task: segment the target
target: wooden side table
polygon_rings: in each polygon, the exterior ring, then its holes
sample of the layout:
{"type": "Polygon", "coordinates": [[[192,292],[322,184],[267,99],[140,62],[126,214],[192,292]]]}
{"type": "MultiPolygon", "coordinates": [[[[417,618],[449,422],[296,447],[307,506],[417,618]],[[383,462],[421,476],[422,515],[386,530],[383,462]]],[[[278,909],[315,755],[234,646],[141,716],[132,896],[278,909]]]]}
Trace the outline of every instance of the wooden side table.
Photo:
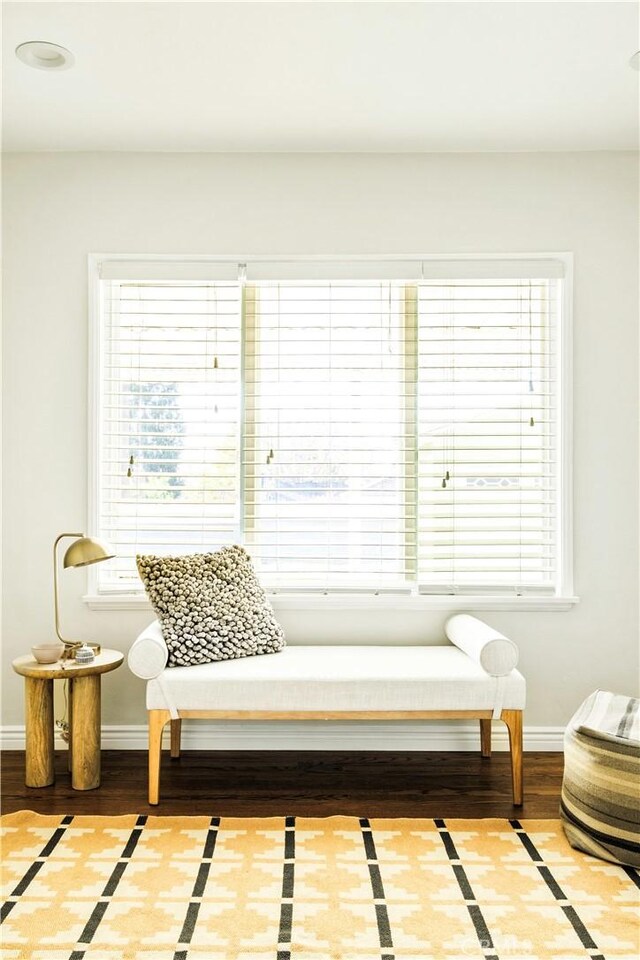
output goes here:
{"type": "Polygon", "coordinates": [[[43,787],[54,783],[54,737],[53,680],[69,680],[68,694],[69,726],[69,764],[72,787],[77,790],[87,790],[97,788],[100,783],[101,696],[101,675],[119,667],[125,657],[118,651],[104,648],[90,664],[76,664],[74,660],[59,661],[51,664],[39,664],[32,655],[19,657],[12,662],[13,670],[25,677],[26,757],[25,783],[29,787],[43,787]]]}

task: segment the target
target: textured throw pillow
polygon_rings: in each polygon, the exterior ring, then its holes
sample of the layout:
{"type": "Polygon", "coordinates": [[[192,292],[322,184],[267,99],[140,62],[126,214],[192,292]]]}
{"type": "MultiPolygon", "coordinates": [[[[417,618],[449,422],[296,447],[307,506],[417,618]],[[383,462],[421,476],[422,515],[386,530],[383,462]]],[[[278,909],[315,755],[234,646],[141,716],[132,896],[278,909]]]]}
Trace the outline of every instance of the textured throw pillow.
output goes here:
{"type": "Polygon", "coordinates": [[[257,579],[248,554],[240,546],[230,546],[213,553],[173,557],[137,556],[137,564],[140,577],[160,622],[169,653],[168,666],[183,666],[281,651],[285,643],[283,632],[257,579]]]}

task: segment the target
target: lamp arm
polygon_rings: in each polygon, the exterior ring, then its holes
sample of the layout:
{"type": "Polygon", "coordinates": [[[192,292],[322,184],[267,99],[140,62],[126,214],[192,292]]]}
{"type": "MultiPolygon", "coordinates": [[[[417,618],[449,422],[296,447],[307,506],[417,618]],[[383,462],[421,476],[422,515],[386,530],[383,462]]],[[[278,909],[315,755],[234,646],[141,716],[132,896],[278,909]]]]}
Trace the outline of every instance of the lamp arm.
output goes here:
{"type": "Polygon", "coordinates": [[[58,571],[57,552],[59,543],[62,539],[71,537],[76,538],[83,537],[84,533],[63,533],[56,538],[53,548],[54,595],[55,627],[57,638],[67,646],[73,646],[81,641],[70,641],[65,639],[61,634],[59,620],[58,580],[58,571]]]}

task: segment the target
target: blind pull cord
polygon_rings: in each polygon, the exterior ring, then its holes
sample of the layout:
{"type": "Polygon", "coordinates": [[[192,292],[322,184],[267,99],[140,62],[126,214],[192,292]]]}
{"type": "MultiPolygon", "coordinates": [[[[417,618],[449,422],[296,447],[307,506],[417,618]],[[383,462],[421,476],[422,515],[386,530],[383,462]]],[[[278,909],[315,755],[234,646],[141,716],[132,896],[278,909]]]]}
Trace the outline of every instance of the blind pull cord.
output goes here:
{"type": "MultiPolygon", "coordinates": [[[[532,286],[530,281],[529,284],[529,300],[528,305],[529,309],[528,318],[528,340],[529,362],[529,392],[530,394],[534,393],[533,372],[533,341],[532,312],[532,286]]],[[[529,427],[534,427],[535,423],[533,415],[530,415],[529,427]]]]}
{"type": "MultiPolygon", "coordinates": [[[[215,309],[214,326],[214,336],[215,340],[214,347],[215,353],[213,361],[213,371],[218,370],[219,366],[217,350],[218,348],[218,305],[217,290],[214,283],[209,289],[213,291],[213,300],[215,309]]],[[[214,406],[214,414],[217,415],[219,410],[218,403],[219,384],[217,374],[214,377],[214,391],[215,395],[214,406]]],[[[207,329],[207,340],[208,338],[208,327],[207,329]]]]}

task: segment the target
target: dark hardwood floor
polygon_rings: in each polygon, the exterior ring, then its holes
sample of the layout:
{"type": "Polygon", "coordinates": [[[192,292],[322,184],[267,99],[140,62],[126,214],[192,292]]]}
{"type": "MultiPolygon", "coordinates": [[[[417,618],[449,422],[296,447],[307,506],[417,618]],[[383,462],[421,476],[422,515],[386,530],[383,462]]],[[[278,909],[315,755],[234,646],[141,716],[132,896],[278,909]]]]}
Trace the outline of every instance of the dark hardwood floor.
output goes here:
{"type": "Polygon", "coordinates": [[[563,765],[562,753],[534,752],[524,754],[525,803],[519,808],[512,806],[509,754],[497,751],[490,759],[482,759],[478,753],[348,752],[187,751],[176,761],[163,754],[161,781],[161,803],[151,808],[147,801],[146,751],[102,751],[102,784],[97,790],[82,792],[72,790],[64,752],[56,753],[56,782],[50,787],[35,789],[24,786],[24,753],[10,750],[2,755],[2,813],[28,808],[44,814],[111,815],[134,812],[163,815],[203,814],[225,816],[327,816],[336,814],[372,817],[525,818],[557,818],[563,765]]]}

